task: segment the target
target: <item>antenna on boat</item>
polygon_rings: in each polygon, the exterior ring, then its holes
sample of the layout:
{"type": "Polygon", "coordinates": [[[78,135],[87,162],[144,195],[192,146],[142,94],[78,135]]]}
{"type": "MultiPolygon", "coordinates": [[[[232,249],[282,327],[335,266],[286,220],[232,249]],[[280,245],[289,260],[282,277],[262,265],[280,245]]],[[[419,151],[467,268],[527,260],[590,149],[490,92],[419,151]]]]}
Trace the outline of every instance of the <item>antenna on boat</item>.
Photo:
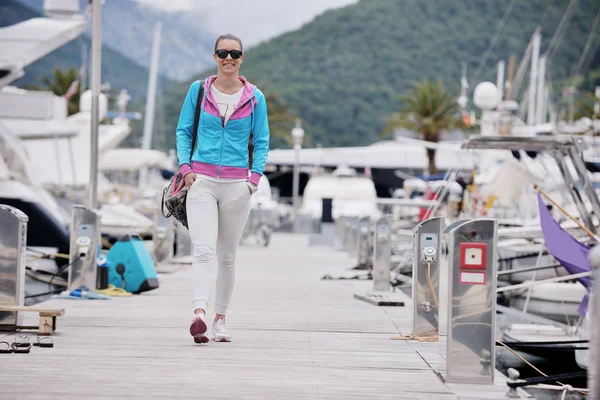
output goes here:
{"type": "Polygon", "coordinates": [[[496,87],[497,85],[498,93],[498,103],[500,104],[503,102],[504,98],[504,92],[505,88],[504,81],[505,68],[505,64],[504,60],[500,60],[498,63],[497,80],[496,87]]]}
{"type": "Polygon", "coordinates": [[[515,66],[516,58],[514,54],[512,54],[509,59],[508,69],[508,73],[506,81],[500,83],[503,85],[499,89],[504,92],[505,89],[505,94],[501,103],[500,109],[501,113],[501,123],[498,131],[499,135],[506,135],[510,134],[512,117],[518,108],[518,103],[512,99],[513,85],[515,70],[515,66]]]}
{"type": "Polygon", "coordinates": [[[467,106],[468,102],[467,91],[468,87],[469,87],[467,79],[467,66],[466,62],[462,62],[462,70],[460,84],[461,82],[461,93],[457,100],[457,102],[461,108],[461,112],[463,123],[467,126],[471,126],[473,123],[473,121],[467,112],[467,106]]]}
{"type": "Polygon", "coordinates": [[[467,66],[466,61],[462,63],[461,84],[461,94],[457,100],[458,103],[463,111],[465,110],[468,103],[468,99],[466,95],[468,87],[469,87],[467,79],[467,66]]]}
{"type": "Polygon", "coordinates": [[[508,74],[508,75],[506,83],[506,94],[505,98],[509,101],[512,100],[512,93],[515,70],[516,57],[512,53],[509,59],[508,74]]]}

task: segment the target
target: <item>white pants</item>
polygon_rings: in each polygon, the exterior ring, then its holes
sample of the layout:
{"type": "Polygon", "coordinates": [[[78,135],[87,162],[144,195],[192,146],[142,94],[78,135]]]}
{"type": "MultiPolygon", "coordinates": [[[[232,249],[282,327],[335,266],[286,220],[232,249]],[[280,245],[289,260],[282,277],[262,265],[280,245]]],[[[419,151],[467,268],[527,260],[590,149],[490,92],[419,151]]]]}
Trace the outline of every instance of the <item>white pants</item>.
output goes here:
{"type": "Polygon", "coordinates": [[[215,258],[218,262],[218,268],[216,286],[215,313],[225,315],[227,310],[234,286],[236,253],[251,206],[251,195],[246,182],[237,180],[229,181],[224,179],[216,180],[198,175],[187,195],[186,206],[189,230],[194,249],[192,265],[192,306],[194,310],[199,308],[206,311],[208,304],[208,297],[215,258]]]}

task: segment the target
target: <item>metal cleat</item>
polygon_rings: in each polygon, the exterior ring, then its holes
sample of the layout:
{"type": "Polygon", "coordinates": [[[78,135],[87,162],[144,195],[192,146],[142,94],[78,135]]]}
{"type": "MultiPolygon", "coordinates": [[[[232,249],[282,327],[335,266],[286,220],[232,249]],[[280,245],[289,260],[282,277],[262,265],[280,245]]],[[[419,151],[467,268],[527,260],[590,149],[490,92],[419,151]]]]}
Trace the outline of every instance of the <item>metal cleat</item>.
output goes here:
{"type": "MultiPolygon", "coordinates": [[[[520,375],[520,374],[516,369],[510,368],[507,371],[508,375],[508,379],[507,384],[512,383],[523,382],[523,381],[519,379],[520,375]]],[[[506,394],[506,397],[511,398],[520,398],[520,395],[518,394],[517,387],[509,387],[509,389],[506,394]]]]}

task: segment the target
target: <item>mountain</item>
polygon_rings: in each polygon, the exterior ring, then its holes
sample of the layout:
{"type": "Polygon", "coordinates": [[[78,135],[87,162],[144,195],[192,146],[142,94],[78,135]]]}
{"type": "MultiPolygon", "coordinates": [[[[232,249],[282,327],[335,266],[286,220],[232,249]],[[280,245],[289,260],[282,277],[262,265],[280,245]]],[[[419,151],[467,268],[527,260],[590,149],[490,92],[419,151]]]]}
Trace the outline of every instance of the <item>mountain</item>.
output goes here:
{"type": "MultiPolygon", "coordinates": [[[[211,56],[214,43],[215,35],[203,29],[196,14],[181,12],[164,12],[134,1],[125,0],[111,1],[104,2],[102,9],[102,41],[108,46],[131,59],[140,65],[149,69],[151,56],[154,29],[156,22],[162,22],[162,28],[159,67],[160,73],[173,80],[183,80],[202,69],[210,67],[214,62],[211,56]]],[[[43,0],[18,0],[38,11],[43,13],[43,0]]],[[[81,12],[86,10],[88,0],[79,0],[81,12]]],[[[91,36],[91,22],[86,32],[91,36]]]]}
{"type": "MultiPolygon", "coordinates": [[[[507,1],[469,0],[363,0],[356,4],[325,12],[295,31],[286,33],[254,47],[247,51],[241,73],[260,86],[264,85],[286,101],[296,106],[305,122],[303,126],[314,145],[333,146],[365,145],[376,141],[385,124],[385,117],[402,106],[399,97],[413,82],[424,77],[441,77],[449,88],[459,91],[462,62],[467,64],[470,98],[475,85],[484,80],[496,81],[496,65],[501,59],[507,62],[511,54],[516,55],[517,67],[537,26],[543,27],[542,54],[547,50],[569,4],[574,3],[563,26],[564,34],[556,36],[548,65],[549,75],[554,83],[569,77],[582,54],[600,4],[597,0],[562,1],[550,0],[507,1]]],[[[174,86],[165,95],[167,144],[174,147],[174,133],[181,104],[191,81],[216,72],[212,69],[199,73],[182,83],[174,86]]],[[[598,48],[597,40],[582,66],[581,74],[588,73],[598,48]]],[[[527,78],[521,86],[527,88],[527,78]]],[[[553,91],[554,98],[561,95],[553,91]]]]}
{"type": "MultiPolygon", "coordinates": [[[[149,71],[144,67],[134,62],[108,46],[104,45],[102,52],[102,83],[110,83],[112,89],[118,90],[125,88],[132,97],[132,103],[136,102],[145,101],[149,71]]],[[[91,49],[91,38],[84,34],[68,44],[54,51],[25,68],[25,75],[12,84],[18,86],[25,84],[39,84],[41,78],[46,76],[51,77],[54,68],[67,69],[73,67],[79,69],[82,63],[82,48],[91,49]]],[[[43,16],[39,12],[27,6],[16,0],[3,0],[0,4],[0,27],[11,25],[28,19],[43,16]]],[[[173,81],[161,75],[159,82],[163,88],[171,86],[173,81]]]]}

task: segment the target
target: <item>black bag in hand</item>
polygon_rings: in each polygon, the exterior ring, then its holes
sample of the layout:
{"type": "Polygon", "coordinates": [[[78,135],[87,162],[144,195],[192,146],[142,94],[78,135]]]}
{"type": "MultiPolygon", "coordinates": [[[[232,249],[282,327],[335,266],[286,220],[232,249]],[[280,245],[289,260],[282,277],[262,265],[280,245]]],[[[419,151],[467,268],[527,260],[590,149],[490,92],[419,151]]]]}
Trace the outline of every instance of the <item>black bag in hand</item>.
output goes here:
{"type": "MultiPolygon", "coordinates": [[[[170,182],[163,191],[161,202],[161,213],[166,218],[173,217],[189,230],[187,219],[186,202],[187,193],[188,189],[186,188],[183,174],[179,172],[172,177],[170,182]],[[165,206],[168,211],[165,213],[165,206]]],[[[194,122],[194,126],[192,134],[192,139],[190,159],[194,152],[197,136],[200,112],[200,107],[204,91],[204,88],[201,82],[196,104],[194,122]]]]}

